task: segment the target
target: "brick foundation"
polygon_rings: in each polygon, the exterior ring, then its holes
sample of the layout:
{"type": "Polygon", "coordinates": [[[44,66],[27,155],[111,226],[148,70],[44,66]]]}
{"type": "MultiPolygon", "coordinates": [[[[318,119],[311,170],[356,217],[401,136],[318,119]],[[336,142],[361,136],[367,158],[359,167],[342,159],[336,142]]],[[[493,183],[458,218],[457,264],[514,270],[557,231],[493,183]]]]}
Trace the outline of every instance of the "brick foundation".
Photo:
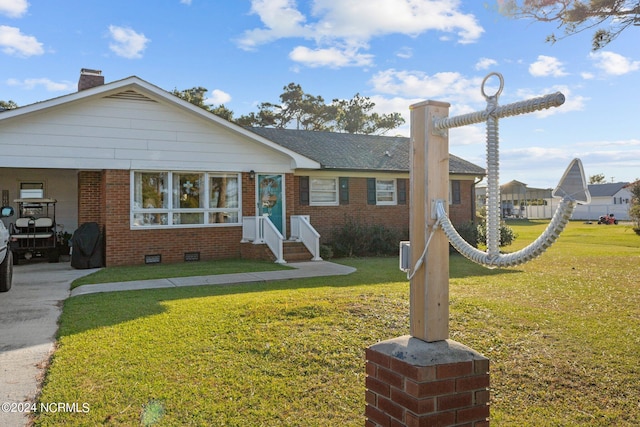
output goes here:
{"type": "Polygon", "coordinates": [[[489,427],[489,360],[468,347],[451,340],[428,343],[409,336],[404,336],[373,345],[366,350],[366,427],[382,427],[407,426],[411,427],[434,426],[489,427]]]}

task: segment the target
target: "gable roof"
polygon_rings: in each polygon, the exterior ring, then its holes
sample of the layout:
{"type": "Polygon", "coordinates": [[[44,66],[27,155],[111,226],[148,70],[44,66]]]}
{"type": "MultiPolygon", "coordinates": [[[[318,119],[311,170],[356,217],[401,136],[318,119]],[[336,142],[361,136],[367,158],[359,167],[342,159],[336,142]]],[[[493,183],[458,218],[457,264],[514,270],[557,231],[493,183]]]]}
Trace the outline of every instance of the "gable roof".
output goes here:
{"type": "MultiPolygon", "coordinates": [[[[410,139],[402,136],[385,136],[284,129],[250,127],[249,130],[285,147],[297,152],[318,162],[323,169],[399,172],[408,172],[410,168],[410,139]]],[[[450,154],[449,163],[450,173],[477,176],[483,176],[487,174],[484,169],[459,157],[450,154]]]]}
{"type": "Polygon", "coordinates": [[[126,78],[62,96],[9,110],[0,111],[0,125],[5,121],[10,121],[14,118],[24,117],[33,114],[82,101],[90,100],[94,98],[134,99],[155,102],[160,102],[190,113],[225,128],[234,133],[242,135],[252,141],[289,157],[293,168],[320,168],[319,163],[297,152],[254,133],[244,128],[219,117],[172,94],[136,76],[126,78]]]}
{"type": "Polygon", "coordinates": [[[620,182],[616,183],[592,184],[587,186],[592,197],[606,197],[614,195],[630,183],[624,182],[620,182]]]}

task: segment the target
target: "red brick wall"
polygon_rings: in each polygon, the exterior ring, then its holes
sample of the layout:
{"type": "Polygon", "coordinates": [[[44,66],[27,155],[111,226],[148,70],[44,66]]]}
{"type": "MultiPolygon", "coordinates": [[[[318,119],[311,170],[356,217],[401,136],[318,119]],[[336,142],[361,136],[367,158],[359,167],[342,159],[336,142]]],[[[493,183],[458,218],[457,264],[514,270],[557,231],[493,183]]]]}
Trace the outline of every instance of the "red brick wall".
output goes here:
{"type": "Polygon", "coordinates": [[[102,226],[104,223],[104,195],[102,171],[80,171],[78,174],[78,225],[88,222],[96,222],[102,226]]]}
{"type": "MultiPolygon", "coordinates": [[[[300,204],[300,176],[295,176],[293,191],[294,191],[293,200],[295,204],[295,214],[302,215],[310,215],[310,222],[320,234],[322,243],[329,242],[334,231],[345,224],[347,218],[351,218],[364,224],[380,224],[397,231],[408,239],[410,202],[409,193],[409,185],[407,179],[407,202],[403,205],[367,205],[367,178],[349,178],[349,204],[336,206],[312,206],[300,204]]],[[[460,224],[471,220],[472,202],[471,192],[473,187],[473,181],[461,181],[461,197],[462,203],[458,205],[450,205],[450,218],[454,224],[460,224]]]]}
{"type": "MultiPolygon", "coordinates": [[[[240,242],[242,235],[242,227],[211,227],[176,229],[152,229],[130,230],[130,170],[107,170],[102,171],[80,171],[78,177],[78,188],[79,202],[78,223],[97,222],[105,231],[105,253],[107,266],[144,263],[144,255],[160,254],[163,262],[183,262],[185,252],[200,252],[201,260],[241,257],[240,242]]],[[[407,203],[391,206],[367,204],[367,178],[349,178],[349,204],[337,206],[305,206],[300,204],[299,179],[292,174],[285,174],[285,190],[288,231],[290,227],[290,215],[310,215],[312,225],[320,232],[323,243],[330,240],[334,230],[345,224],[347,217],[365,224],[381,224],[408,237],[409,208],[409,194],[407,194],[407,203]]],[[[473,181],[461,181],[461,205],[450,205],[450,217],[455,224],[471,220],[471,198],[473,181]]],[[[255,181],[245,172],[242,176],[242,211],[244,216],[254,216],[256,212],[255,181]]]]}
{"type": "Polygon", "coordinates": [[[474,181],[470,180],[463,181],[460,181],[460,194],[461,204],[449,204],[449,217],[454,224],[462,224],[471,221],[475,215],[475,208],[473,205],[474,195],[473,191],[474,187],[474,181]]]}
{"type": "Polygon", "coordinates": [[[242,173],[242,200],[243,204],[242,209],[242,216],[256,216],[256,188],[255,186],[256,180],[250,178],[248,173],[242,173]]]}
{"type": "Polygon", "coordinates": [[[291,230],[290,225],[290,216],[299,214],[296,210],[296,198],[299,198],[297,193],[294,187],[294,182],[298,180],[291,173],[289,174],[285,174],[285,191],[286,213],[286,234],[285,238],[288,238],[291,230]]]}
{"type": "Polygon", "coordinates": [[[320,234],[322,243],[330,241],[334,231],[344,225],[349,218],[355,221],[368,225],[379,224],[402,233],[408,237],[409,210],[409,202],[407,193],[407,205],[367,205],[367,178],[349,178],[349,204],[334,206],[312,206],[300,204],[300,177],[296,176],[294,183],[294,191],[293,200],[295,204],[295,214],[302,215],[310,215],[310,221],[313,226],[320,234]]]}

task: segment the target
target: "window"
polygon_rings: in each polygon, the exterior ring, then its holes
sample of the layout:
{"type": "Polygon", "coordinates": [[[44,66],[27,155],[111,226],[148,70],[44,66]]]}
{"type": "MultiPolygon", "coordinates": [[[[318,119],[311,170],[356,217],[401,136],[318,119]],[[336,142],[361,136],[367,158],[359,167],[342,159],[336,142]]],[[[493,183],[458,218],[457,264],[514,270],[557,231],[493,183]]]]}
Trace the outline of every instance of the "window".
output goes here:
{"type": "Polygon", "coordinates": [[[380,180],[382,179],[376,179],[376,204],[381,205],[395,205],[397,200],[396,197],[396,180],[394,179],[380,180]]]}
{"type": "Polygon", "coordinates": [[[204,224],[204,194],[201,194],[204,187],[204,174],[200,173],[174,173],[173,176],[173,219],[172,221],[174,225],[181,224],[204,224]]]}
{"type": "Polygon", "coordinates": [[[338,205],[338,194],[339,196],[338,178],[316,178],[310,177],[309,181],[310,187],[310,205],[319,206],[338,205]]]}
{"type": "Polygon", "coordinates": [[[458,180],[452,180],[450,183],[450,188],[451,192],[450,197],[450,204],[461,204],[461,182],[458,180]]]}
{"type": "Polygon", "coordinates": [[[240,195],[238,183],[238,177],[234,175],[219,175],[209,174],[209,224],[222,223],[239,223],[240,201],[240,195]]]}
{"type": "Polygon", "coordinates": [[[41,182],[20,182],[20,198],[44,198],[44,184],[41,182]]]}
{"type": "Polygon", "coordinates": [[[232,224],[237,226],[241,221],[240,178],[239,174],[210,173],[200,172],[151,172],[141,171],[132,173],[133,188],[132,195],[132,227],[153,227],[232,224]]]}

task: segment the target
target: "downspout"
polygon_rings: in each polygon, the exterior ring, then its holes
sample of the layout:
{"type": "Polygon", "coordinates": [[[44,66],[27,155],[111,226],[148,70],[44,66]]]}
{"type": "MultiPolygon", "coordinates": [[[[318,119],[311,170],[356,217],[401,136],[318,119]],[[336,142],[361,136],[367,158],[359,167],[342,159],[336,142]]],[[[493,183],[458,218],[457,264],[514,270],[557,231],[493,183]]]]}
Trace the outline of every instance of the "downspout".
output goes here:
{"type": "Polygon", "coordinates": [[[484,178],[481,178],[477,181],[473,182],[472,189],[472,193],[471,214],[471,219],[474,225],[476,223],[476,185],[481,182],[482,182],[484,178]]]}

